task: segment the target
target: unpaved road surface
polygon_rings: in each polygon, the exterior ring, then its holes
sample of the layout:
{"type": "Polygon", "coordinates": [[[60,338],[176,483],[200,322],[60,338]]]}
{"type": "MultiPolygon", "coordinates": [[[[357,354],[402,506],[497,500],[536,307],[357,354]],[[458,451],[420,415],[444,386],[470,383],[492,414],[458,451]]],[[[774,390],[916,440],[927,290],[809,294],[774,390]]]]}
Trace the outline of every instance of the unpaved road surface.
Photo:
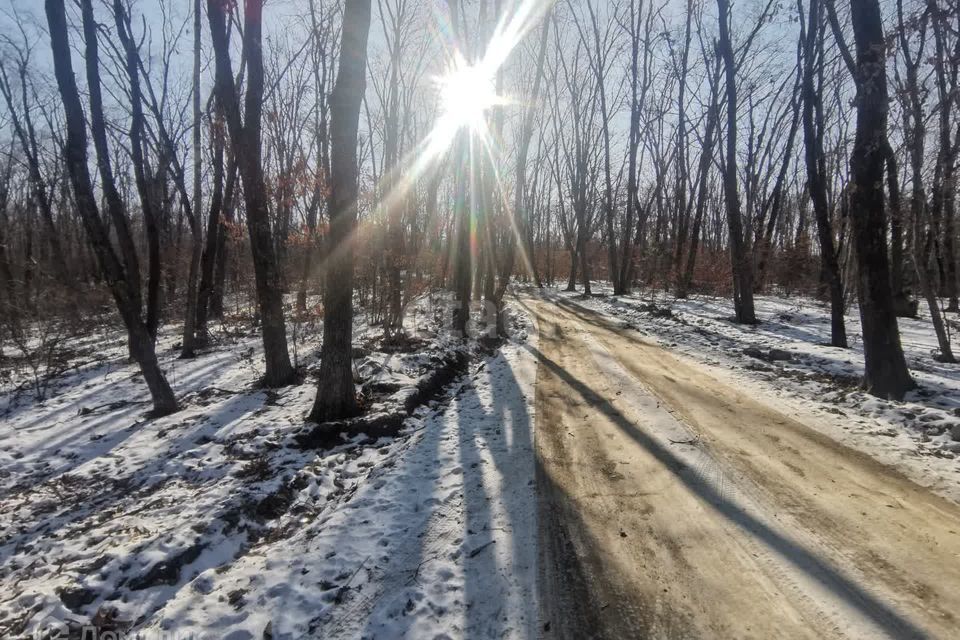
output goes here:
{"type": "Polygon", "coordinates": [[[707,368],[675,356],[597,314],[561,301],[524,299],[539,321],[536,432],[542,635],[547,638],[960,638],[960,509],[869,458],[844,447],[785,414],[713,378],[707,368]]]}

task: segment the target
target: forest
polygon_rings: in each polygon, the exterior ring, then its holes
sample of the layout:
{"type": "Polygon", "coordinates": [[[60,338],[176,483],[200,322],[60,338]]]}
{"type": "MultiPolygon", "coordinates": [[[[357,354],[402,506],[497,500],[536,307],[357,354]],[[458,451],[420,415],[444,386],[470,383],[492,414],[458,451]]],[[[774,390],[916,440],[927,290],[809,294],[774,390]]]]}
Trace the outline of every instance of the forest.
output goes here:
{"type": "MultiPolygon", "coordinates": [[[[732,637],[791,619],[790,637],[948,637],[960,583],[955,564],[960,436],[960,370],[951,345],[960,324],[957,200],[960,147],[960,1],[926,0],[1,0],[0,21],[0,509],[12,522],[0,528],[1,635],[53,638],[91,624],[98,634],[179,630],[191,637],[223,637],[235,624],[264,637],[579,637],[600,627],[602,637],[732,637]],[[714,533],[729,550],[675,551],[706,573],[778,576],[767,623],[734,598],[688,612],[710,591],[683,571],[672,576],[681,593],[664,595],[637,566],[643,551],[611,551],[642,527],[684,548],[714,533]],[[580,504],[610,482],[644,484],[668,469],[659,514],[613,500],[586,514],[580,504]],[[824,497],[826,481],[876,489],[905,511],[888,520],[886,497],[824,497]],[[918,570],[898,529],[921,523],[932,540],[918,570]],[[884,522],[847,554],[824,536],[859,538],[854,512],[884,522]],[[712,505],[700,532],[678,531],[678,515],[698,521],[701,503],[712,505]],[[638,604],[610,617],[596,613],[628,591],[638,604]],[[407,552],[383,551],[412,529],[425,542],[407,552]],[[764,550],[738,565],[739,535],[764,550]],[[439,543],[464,548],[439,567],[439,543]],[[367,543],[346,541],[347,532],[366,528],[367,543]],[[577,465],[593,467],[600,480],[582,480],[577,465]],[[784,525],[770,505],[791,505],[784,525]]],[[[651,561],[665,585],[677,566],[651,561]]],[[[742,597],[769,597],[759,582],[742,597]]]]}
{"type": "MultiPolygon", "coordinates": [[[[76,15],[46,11],[58,34],[37,13],[14,4],[10,7],[0,80],[8,139],[3,170],[0,273],[3,280],[5,343],[24,343],[37,320],[67,323],[117,308],[160,413],[177,407],[150,350],[159,326],[180,324],[184,358],[208,341],[208,325],[230,310],[230,299],[260,323],[266,355],[265,385],[279,387],[292,379],[285,314],[306,312],[308,296],[345,315],[323,323],[332,340],[349,346],[350,291],[388,334],[399,328],[406,303],[429,288],[449,288],[462,300],[483,299],[499,308],[511,278],[591,292],[591,281],[609,282],[615,293],[662,288],[682,299],[696,291],[732,297],[738,322],[754,323],[753,295],[770,291],[819,296],[832,304],[832,345],[848,344],[842,310],[859,301],[867,356],[866,386],[882,396],[901,397],[912,384],[898,344],[896,318],[928,311],[939,339],[939,359],[952,362],[950,313],[958,312],[954,170],[960,136],[956,106],[960,13],[948,5],[896,2],[859,15],[828,2],[718,4],[695,2],[495,2],[439,8],[409,1],[379,2],[359,23],[374,22],[350,59],[340,52],[345,12],[338,2],[314,2],[301,12],[279,0],[271,7],[216,2],[210,11],[167,1],[147,11],[129,2],[85,3],[76,15]],[[343,109],[334,109],[335,83],[342,76],[343,109]],[[284,295],[296,296],[293,308],[285,311],[284,295]],[[459,140],[465,124],[474,140],[459,140]]],[[[318,405],[316,417],[349,415],[351,390],[330,369],[328,407],[318,405]]]]}

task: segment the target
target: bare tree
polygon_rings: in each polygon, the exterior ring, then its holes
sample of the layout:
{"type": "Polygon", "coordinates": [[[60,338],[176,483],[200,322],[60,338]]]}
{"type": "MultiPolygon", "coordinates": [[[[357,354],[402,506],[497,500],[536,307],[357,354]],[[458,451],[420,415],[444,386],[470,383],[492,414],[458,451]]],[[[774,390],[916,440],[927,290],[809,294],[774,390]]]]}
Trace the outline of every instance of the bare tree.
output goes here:
{"type": "MultiPolygon", "coordinates": [[[[543,18],[537,51],[534,83],[523,113],[516,164],[516,183],[514,187],[514,207],[513,211],[514,227],[518,227],[530,215],[523,212],[525,198],[527,194],[527,168],[529,149],[534,130],[535,107],[540,99],[550,27],[552,21],[549,15],[543,18]]],[[[515,256],[517,241],[516,233],[510,233],[506,242],[506,254],[500,272],[499,284],[493,301],[497,309],[497,325],[499,334],[503,334],[504,330],[502,309],[504,296],[514,269],[515,256]]]]}
{"type": "Polygon", "coordinates": [[[318,392],[309,419],[319,422],[348,417],[356,413],[357,408],[352,369],[352,342],[354,257],[353,234],[356,221],[358,192],[357,143],[360,111],[366,82],[367,47],[371,18],[371,0],[348,0],[344,12],[340,54],[336,81],[331,97],[331,180],[328,207],[330,214],[330,250],[325,271],[324,304],[324,331],[318,392]]]}
{"type": "MultiPolygon", "coordinates": [[[[615,229],[615,199],[611,163],[611,138],[610,123],[613,113],[608,97],[608,84],[612,84],[610,80],[611,62],[614,56],[617,43],[615,37],[614,20],[610,19],[602,33],[592,0],[586,0],[592,39],[588,37],[580,25],[580,19],[574,19],[576,25],[595,79],[600,112],[600,125],[603,159],[603,207],[608,257],[608,268],[615,294],[620,295],[626,291],[621,281],[615,229]]],[[[611,8],[615,12],[619,9],[615,6],[611,8]]]]}
{"type": "Polygon", "coordinates": [[[51,197],[41,163],[41,154],[33,118],[31,105],[34,101],[32,96],[29,70],[32,48],[23,26],[18,20],[18,26],[22,35],[22,43],[16,43],[11,39],[7,39],[7,44],[14,53],[16,60],[16,71],[20,89],[19,96],[15,96],[6,65],[0,60],[0,93],[3,97],[13,129],[26,162],[34,200],[42,219],[46,237],[51,249],[53,264],[57,277],[64,286],[70,288],[73,283],[66,260],[66,254],[60,239],[60,233],[55,224],[51,197]]]}
{"type": "Polygon", "coordinates": [[[713,68],[709,75],[710,95],[707,107],[706,120],[697,172],[695,206],[685,267],[678,281],[676,296],[680,298],[687,297],[692,281],[702,233],[701,231],[708,206],[710,170],[713,164],[714,147],[717,141],[720,116],[720,78],[722,63],[720,56],[716,55],[713,62],[713,68]]]}
{"type": "MultiPolygon", "coordinates": [[[[923,170],[927,115],[923,108],[923,95],[926,89],[921,87],[919,69],[926,43],[929,12],[924,10],[916,24],[917,38],[917,50],[913,53],[904,18],[902,2],[897,3],[899,52],[905,72],[903,92],[903,109],[912,185],[910,203],[913,239],[911,243],[914,253],[912,261],[915,267],[915,276],[928,307],[940,348],[940,358],[949,362],[954,360],[936,292],[935,254],[936,236],[947,198],[942,187],[942,180],[949,177],[951,170],[944,168],[949,163],[952,145],[949,100],[941,100],[939,107],[940,140],[941,146],[937,154],[932,199],[928,206],[923,180],[923,170]]],[[[896,173],[896,160],[889,146],[886,150],[891,189],[891,218],[901,218],[898,180],[893,178],[896,173]]],[[[937,84],[941,91],[946,89],[945,73],[937,71],[937,84]]],[[[903,260],[898,264],[894,258],[894,269],[903,267],[903,260]]],[[[942,35],[936,48],[942,53],[942,35]]],[[[899,292],[895,287],[894,296],[899,292]]],[[[902,287],[902,274],[899,278],[902,287]]]]}
{"type": "Polygon", "coordinates": [[[821,12],[820,0],[811,0],[808,15],[804,23],[802,0],[797,0],[801,25],[802,73],[802,117],[808,190],[813,206],[817,227],[820,252],[822,279],[828,286],[831,305],[831,345],[846,349],[847,343],[844,316],[844,290],[834,242],[834,234],[827,195],[823,140],[824,121],[822,99],[822,87],[818,92],[815,82],[818,66],[823,64],[823,35],[824,23],[821,12]]]}
{"type": "Polygon", "coordinates": [[[90,98],[91,124],[108,211],[121,247],[121,257],[117,256],[111,245],[107,227],[100,215],[87,161],[87,127],[73,71],[68,28],[63,0],[46,0],[45,5],[56,78],[66,117],[67,135],[64,152],[77,208],[86,228],[88,237],[127,330],[131,354],[139,364],[153,399],[154,413],[158,415],[168,414],[178,409],[177,401],[158,364],[152,336],[142,316],[139,267],[124,208],[115,187],[107,143],[100,88],[99,61],[96,26],[91,0],[82,0],[81,6],[85,41],[85,57],[90,98]]]}
{"type": "Polygon", "coordinates": [[[194,0],[193,17],[193,33],[194,37],[193,50],[192,100],[192,203],[191,229],[193,238],[188,279],[188,289],[184,323],[182,355],[186,357],[192,357],[198,344],[205,343],[207,339],[205,322],[200,324],[198,332],[199,309],[199,285],[202,257],[204,247],[202,225],[200,219],[202,208],[202,131],[201,88],[201,60],[202,46],[201,31],[202,25],[201,0],[194,0]]]}
{"type": "Polygon", "coordinates": [[[235,158],[243,181],[247,223],[253,258],[266,368],[264,383],[272,387],[288,384],[295,374],[288,353],[282,295],[282,282],[269,219],[262,160],[261,122],[264,90],[262,39],[262,0],[248,0],[245,5],[245,26],[243,36],[243,50],[247,68],[247,85],[244,104],[245,119],[241,120],[239,97],[232,69],[226,21],[226,5],[219,0],[208,0],[208,16],[216,64],[215,90],[223,109],[235,158]]]}
{"type": "Polygon", "coordinates": [[[907,367],[900,340],[892,292],[886,238],[886,222],[883,185],[887,143],[887,129],[888,101],[885,56],[886,49],[878,0],[851,0],[850,9],[856,52],[855,60],[848,49],[831,0],[826,0],[829,20],[838,46],[855,80],[857,92],[856,101],[857,122],[854,146],[850,156],[851,184],[849,190],[850,215],[857,260],[858,288],[865,360],[864,388],[873,395],[898,399],[915,386],[907,367]]]}
{"type": "Polygon", "coordinates": [[[717,0],[719,19],[719,37],[718,50],[724,65],[727,121],[725,162],[723,166],[723,179],[733,277],[733,299],[737,323],[752,324],[757,322],[754,309],[753,290],[753,266],[749,256],[743,225],[737,173],[737,133],[738,99],[736,70],[737,66],[730,34],[730,6],[728,0],[717,0]]]}
{"type": "Polygon", "coordinates": [[[320,240],[317,231],[320,209],[324,201],[330,175],[329,92],[333,65],[336,60],[334,53],[335,44],[334,39],[333,16],[318,11],[315,0],[310,0],[311,49],[310,54],[316,100],[313,110],[314,125],[316,169],[314,181],[314,187],[307,210],[306,221],[307,241],[301,269],[300,286],[297,299],[297,306],[301,311],[306,309],[307,286],[310,279],[314,257],[320,240]]]}

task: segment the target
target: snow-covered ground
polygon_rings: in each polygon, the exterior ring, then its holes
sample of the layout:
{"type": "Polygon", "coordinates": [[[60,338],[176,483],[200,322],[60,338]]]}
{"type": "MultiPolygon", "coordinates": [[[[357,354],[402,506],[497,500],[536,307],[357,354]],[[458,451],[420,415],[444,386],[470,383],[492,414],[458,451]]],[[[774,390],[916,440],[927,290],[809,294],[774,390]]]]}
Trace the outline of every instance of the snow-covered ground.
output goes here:
{"type": "MultiPolygon", "coordinates": [[[[148,395],[135,366],[126,361],[123,335],[111,330],[76,341],[70,371],[52,380],[46,401],[37,402],[15,374],[7,377],[0,401],[0,637],[42,637],[63,627],[136,630],[144,637],[245,638],[352,637],[532,637],[536,628],[533,392],[536,364],[526,342],[536,337],[525,316],[512,318],[513,338],[494,354],[472,341],[469,370],[433,401],[415,411],[396,438],[352,437],[325,451],[304,450],[296,443],[316,391],[315,371],[320,332],[316,320],[295,326],[305,382],[274,391],[254,386],[262,371],[258,333],[242,325],[217,330],[215,346],[192,360],[178,360],[173,333],[159,339],[161,362],[184,408],[168,418],[147,419],[148,395]]],[[[407,352],[384,353],[375,337],[382,331],[357,319],[356,367],[375,410],[405,396],[447,356],[455,344],[441,334],[434,305],[424,303],[407,317],[424,340],[407,352]]]]}
{"type": "MultiPolygon", "coordinates": [[[[858,389],[864,366],[859,315],[855,307],[846,316],[849,350],[830,347],[830,306],[809,298],[760,296],[755,299],[758,326],[735,324],[731,300],[699,295],[682,301],[663,293],[645,293],[614,297],[608,287],[593,285],[598,294],[588,299],[577,293],[547,290],[545,295],[565,303],[581,305],[615,318],[661,345],[711,367],[712,374],[742,388],[746,386],[771,403],[803,418],[805,422],[847,445],[866,452],[940,494],[960,502],[960,365],[939,363],[933,357],[937,351],[936,336],[927,316],[899,321],[903,347],[918,389],[908,394],[903,402],[881,400],[858,389]],[[776,358],[789,356],[789,360],[770,359],[770,349],[785,351],[776,358]]],[[[957,328],[957,318],[950,314],[954,332],[957,328]]]]}
{"type": "MultiPolygon", "coordinates": [[[[533,435],[536,333],[528,316],[512,313],[513,338],[494,353],[472,340],[467,372],[407,419],[398,437],[375,439],[359,434],[324,450],[303,450],[304,418],[314,397],[320,329],[315,317],[291,324],[291,338],[305,381],[273,392],[255,386],[262,371],[259,335],[240,319],[215,331],[215,345],[193,360],[178,360],[173,332],[161,336],[158,353],[184,409],[163,419],[149,419],[148,395],[135,366],[127,362],[122,333],[104,328],[72,340],[42,402],[34,399],[27,368],[2,372],[0,393],[0,637],[40,637],[63,626],[137,631],[144,637],[323,638],[528,638],[538,635],[536,587],[536,513],[533,435]]],[[[679,302],[667,296],[612,296],[602,290],[595,298],[547,290],[558,303],[590,307],[709,367],[712,374],[800,417],[803,422],[877,458],[945,496],[960,502],[960,445],[953,436],[960,428],[960,368],[933,360],[936,342],[927,320],[901,320],[904,347],[919,388],[903,402],[879,401],[856,388],[863,366],[857,314],[847,316],[851,350],[829,348],[829,309],[814,300],[759,297],[756,305],[761,324],[751,327],[734,324],[730,301],[702,296],[679,302]],[[790,359],[770,359],[770,348],[785,351],[790,359]]],[[[358,316],[355,365],[372,412],[395,410],[458,346],[442,329],[443,307],[427,296],[406,317],[412,341],[398,351],[381,343],[382,329],[358,316]]]]}

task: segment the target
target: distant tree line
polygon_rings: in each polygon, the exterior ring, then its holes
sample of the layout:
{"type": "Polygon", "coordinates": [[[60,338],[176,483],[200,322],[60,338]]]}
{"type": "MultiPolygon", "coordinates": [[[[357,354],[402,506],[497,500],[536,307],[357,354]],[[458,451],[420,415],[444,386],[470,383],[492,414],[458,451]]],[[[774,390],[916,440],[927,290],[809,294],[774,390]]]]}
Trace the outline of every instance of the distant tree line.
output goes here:
{"type": "Polygon", "coordinates": [[[90,315],[110,300],[129,336],[129,355],[140,365],[158,414],[177,410],[177,400],[158,363],[155,340],[162,325],[178,327],[182,357],[190,358],[210,343],[212,323],[238,313],[253,315],[263,336],[266,386],[288,385],[297,375],[287,347],[290,317],[322,313],[324,332],[315,420],[341,419],[358,412],[352,378],[352,326],[357,304],[382,326],[385,339],[401,339],[407,302],[428,289],[448,288],[456,297],[452,326],[466,328],[469,301],[483,299],[502,309],[511,280],[591,291],[597,280],[609,282],[615,295],[660,288],[682,298],[699,291],[732,298],[737,322],[755,323],[754,295],[764,292],[815,295],[831,305],[831,343],[841,349],[849,344],[843,313],[855,299],[859,305],[866,362],[865,389],[879,396],[899,398],[914,386],[900,345],[897,318],[929,314],[940,343],[938,359],[952,363],[950,314],[958,313],[956,177],[960,135],[960,4],[936,0],[797,0],[793,5],[766,0],[671,3],[665,0],[447,1],[445,5],[407,0],[306,0],[291,12],[258,0],[143,3],[135,0],[45,0],[42,14],[10,6],[0,45],[0,128],[0,300],[4,340],[21,341],[44,317],[90,315]],[[444,107],[437,86],[454,52],[468,63],[496,60],[490,80],[505,99],[486,111],[483,124],[440,130],[444,107]]]}

